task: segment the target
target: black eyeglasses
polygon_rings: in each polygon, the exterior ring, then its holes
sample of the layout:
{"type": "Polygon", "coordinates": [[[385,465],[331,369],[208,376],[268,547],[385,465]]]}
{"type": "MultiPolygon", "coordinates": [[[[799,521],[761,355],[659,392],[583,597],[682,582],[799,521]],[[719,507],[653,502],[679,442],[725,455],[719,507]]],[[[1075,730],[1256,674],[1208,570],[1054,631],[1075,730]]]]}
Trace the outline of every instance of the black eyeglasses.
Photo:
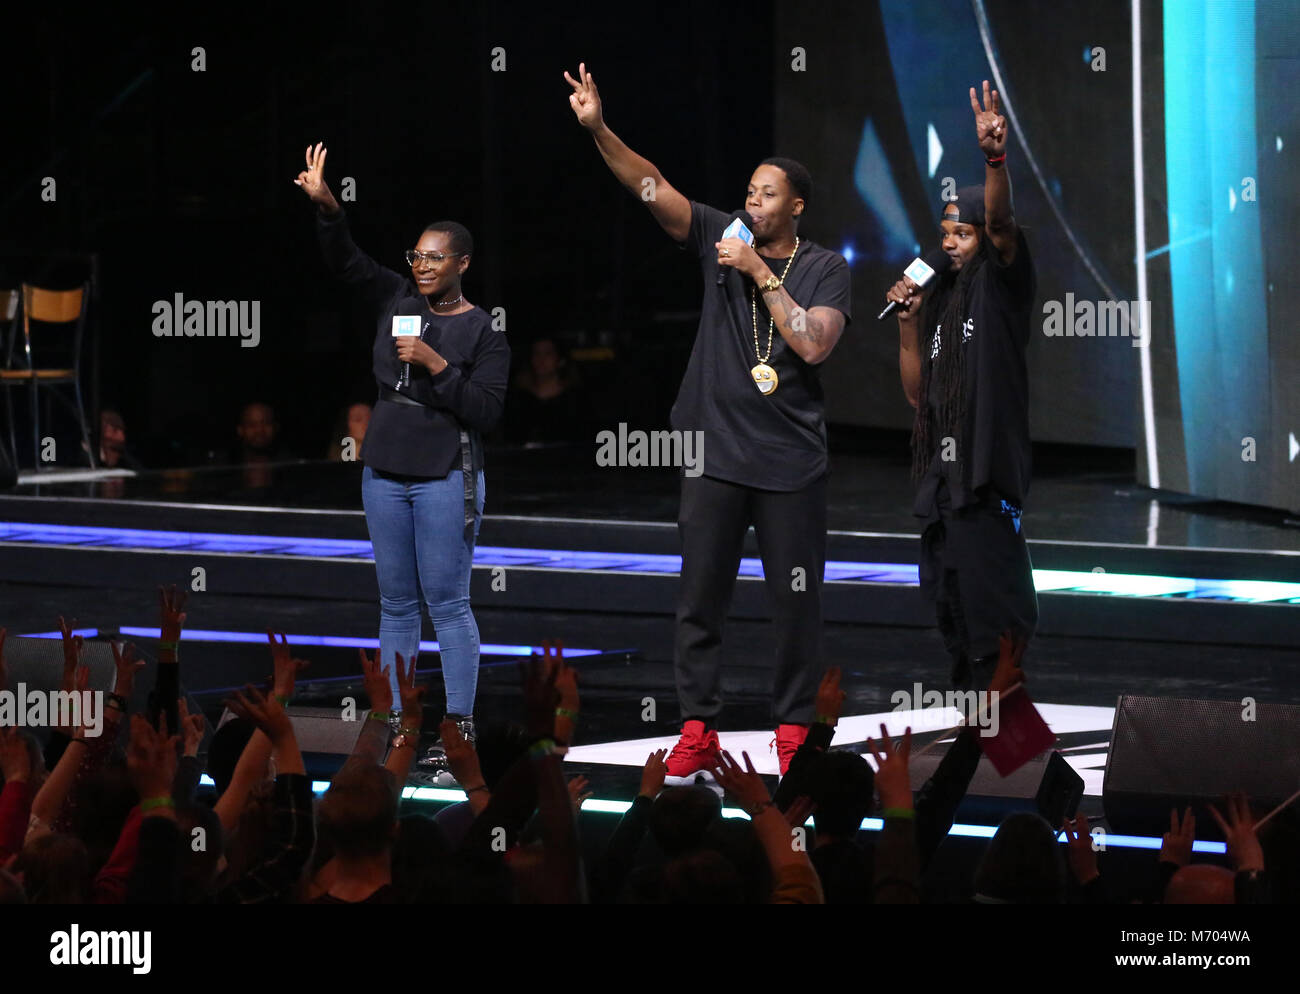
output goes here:
{"type": "Polygon", "coordinates": [[[418,261],[439,265],[448,258],[459,256],[465,253],[452,253],[448,254],[440,253],[423,252],[418,250],[406,250],[405,257],[409,265],[415,266],[418,261]]]}

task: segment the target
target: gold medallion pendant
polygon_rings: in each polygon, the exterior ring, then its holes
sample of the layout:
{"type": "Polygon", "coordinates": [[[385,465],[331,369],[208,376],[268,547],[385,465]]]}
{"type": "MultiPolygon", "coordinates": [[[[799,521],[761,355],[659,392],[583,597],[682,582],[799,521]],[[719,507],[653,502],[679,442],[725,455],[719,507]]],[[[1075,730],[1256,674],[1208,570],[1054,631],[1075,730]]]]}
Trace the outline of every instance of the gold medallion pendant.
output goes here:
{"type": "Polygon", "coordinates": [[[764,395],[768,395],[774,392],[778,385],[778,377],[776,371],[765,363],[761,362],[751,368],[751,375],[760,393],[764,395]]]}
{"type": "MultiPolygon", "coordinates": [[[[760,355],[759,350],[757,314],[757,287],[752,285],[750,289],[753,342],[757,364],[751,368],[751,375],[760,393],[766,397],[774,393],[778,386],[778,377],[776,371],[766,363],[772,355],[774,325],[774,317],[770,316],[766,350],[760,355]]],[[[781,287],[798,251],[800,243],[796,235],[794,248],[775,287],[769,285],[774,278],[774,274],[764,286],[764,293],[781,287]]]]}

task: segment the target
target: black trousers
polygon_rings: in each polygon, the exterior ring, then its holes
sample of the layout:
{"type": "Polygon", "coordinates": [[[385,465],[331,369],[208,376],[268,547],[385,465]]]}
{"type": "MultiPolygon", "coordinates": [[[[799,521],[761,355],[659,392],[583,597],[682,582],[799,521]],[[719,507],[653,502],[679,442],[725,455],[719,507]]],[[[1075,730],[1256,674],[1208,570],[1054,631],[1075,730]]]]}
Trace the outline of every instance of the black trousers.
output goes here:
{"type": "Polygon", "coordinates": [[[956,689],[985,689],[997,663],[1000,634],[1005,631],[1017,631],[1029,639],[1037,626],[1038,609],[1031,562],[1017,507],[1008,510],[996,496],[984,495],[979,503],[955,510],[948,504],[946,488],[940,487],[935,515],[923,532],[919,571],[922,594],[935,603],[938,628],[953,662],[951,681],[956,689]]]}
{"type": "Polygon", "coordinates": [[[764,491],[704,476],[682,478],[678,526],[683,552],[676,615],[675,672],[682,718],[714,722],[722,707],[720,688],[723,628],[734,590],[746,531],[753,524],[761,557],[774,626],[774,642],[763,641],[740,649],[749,655],[774,654],[773,718],[776,723],[810,724],[815,716],[815,697],[824,667],[821,591],[825,562],[827,515],[825,476],[799,492],[764,491]]]}

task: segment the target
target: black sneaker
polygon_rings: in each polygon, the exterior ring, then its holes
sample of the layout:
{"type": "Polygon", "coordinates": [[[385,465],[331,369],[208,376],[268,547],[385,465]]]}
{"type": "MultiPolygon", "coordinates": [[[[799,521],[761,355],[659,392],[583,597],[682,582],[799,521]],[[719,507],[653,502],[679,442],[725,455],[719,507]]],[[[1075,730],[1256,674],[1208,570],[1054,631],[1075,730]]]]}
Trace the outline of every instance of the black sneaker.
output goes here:
{"type": "MultiPolygon", "coordinates": [[[[416,763],[420,777],[431,785],[441,787],[453,787],[460,786],[451,772],[440,736],[416,763]]],[[[472,716],[454,719],[460,730],[461,734],[467,742],[473,745],[476,740],[474,721],[472,716]]]]}

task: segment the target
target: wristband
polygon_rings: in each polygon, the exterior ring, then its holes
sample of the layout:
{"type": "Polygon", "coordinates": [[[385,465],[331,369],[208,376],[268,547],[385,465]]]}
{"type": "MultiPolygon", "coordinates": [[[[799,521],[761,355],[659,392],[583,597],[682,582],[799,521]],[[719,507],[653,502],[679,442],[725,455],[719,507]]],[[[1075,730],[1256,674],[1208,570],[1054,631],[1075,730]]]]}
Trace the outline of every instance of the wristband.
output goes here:
{"type": "Polygon", "coordinates": [[[829,726],[834,727],[836,723],[835,717],[831,715],[826,715],[818,714],[815,719],[816,723],[821,723],[829,726]]]}
{"type": "Polygon", "coordinates": [[[151,810],[162,807],[166,807],[175,808],[175,803],[172,797],[168,796],[160,796],[141,800],[139,805],[142,812],[151,810]]]}
{"type": "Polygon", "coordinates": [[[160,649],[167,649],[176,652],[179,648],[179,641],[165,641],[161,640],[157,643],[160,649]]]}
{"type": "Polygon", "coordinates": [[[274,699],[280,703],[282,707],[289,707],[290,699],[288,696],[279,694],[273,694],[274,699]]]}
{"type": "Polygon", "coordinates": [[[554,714],[558,717],[566,717],[573,720],[576,720],[578,716],[577,712],[561,707],[557,707],[554,714]]]}
{"type": "Polygon", "coordinates": [[[997,168],[1002,165],[1006,158],[1006,154],[1004,151],[1000,156],[994,157],[986,157],[986,164],[993,168],[997,168]]]}
{"type": "Polygon", "coordinates": [[[367,715],[367,720],[373,720],[387,723],[389,719],[389,712],[385,711],[372,711],[367,715]]]}
{"type": "Polygon", "coordinates": [[[885,818],[901,818],[914,820],[915,815],[914,809],[910,808],[889,807],[884,809],[883,813],[885,818]]]}
{"type": "Polygon", "coordinates": [[[757,804],[749,813],[751,819],[755,818],[769,808],[773,806],[774,801],[768,800],[757,804]]]}
{"type": "Polygon", "coordinates": [[[530,756],[536,759],[541,759],[551,755],[555,747],[555,741],[550,738],[543,738],[538,740],[528,747],[530,756]]]}
{"type": "Polygon", "coordinates": [[[469,788],[464,788],[466,795],[468,795],[478,791],[486,791],[489,789],[485,783],[469,788]]]}

